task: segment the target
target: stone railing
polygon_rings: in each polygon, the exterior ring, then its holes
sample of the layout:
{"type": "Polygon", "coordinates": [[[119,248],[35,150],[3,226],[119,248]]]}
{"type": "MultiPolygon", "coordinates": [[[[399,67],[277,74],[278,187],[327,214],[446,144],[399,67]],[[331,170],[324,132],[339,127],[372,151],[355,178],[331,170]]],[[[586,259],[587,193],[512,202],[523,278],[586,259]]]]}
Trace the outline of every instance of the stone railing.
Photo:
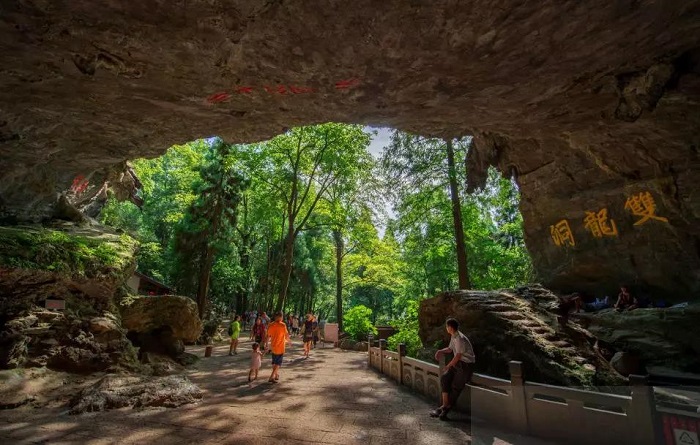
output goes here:
{"type": "MultiPolygon", "coordinates": [[[[628,444],[650,445],[656,443],[654,425],[657,419],[652,388],[646,385],[645,377],[631,376],[631,396],[608,394],[541,384],[525,381],[521,362],[511,361],[509,365],[511,378],[506,380],[475,373],[457,402],[458,409],[471,413],[474,417],[503,426],[519,433],[576,444],[628,444]]],[[[370,367],[391,378],[401,385],[408,387],[440,403],[440,378],[445,364],[444,357],[439,365],[407,357],[405,345],[399,345],[399,352],[387,351],[385,340],[375,341],[370,337],[368,360],[370,367]]]]}

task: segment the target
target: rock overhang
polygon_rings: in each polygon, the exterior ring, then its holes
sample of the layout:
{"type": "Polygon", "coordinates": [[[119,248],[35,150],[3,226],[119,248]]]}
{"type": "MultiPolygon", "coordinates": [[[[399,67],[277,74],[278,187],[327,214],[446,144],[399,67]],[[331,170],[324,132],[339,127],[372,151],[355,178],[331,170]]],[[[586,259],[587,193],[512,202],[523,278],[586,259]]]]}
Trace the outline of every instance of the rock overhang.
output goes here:
{"type": "Polygon", "coordinates": [[[182,5],[157,2],[123,3],[77,1],[57,4],[26,1],[6,2],[0,22],[2,49],[0,134],[0,214],[4,220],[39,220],[53,215],[57,195],[70,188],[78,175],[90,179],[95,172],[136,157],[155,157],[172,144],[218,133],[230,142],[251,142],[269,138],[289,127],[331,121],[385,125],[430,136],[449,137],[474,134],[476,143],[467,167],[475,186],[489,164],[506,173],[517,172],[527,243],[542,280],[564,290],[612,291],[617,282],[630,282],[668,296],[697,292],[700,273],[697,178],[700,116],[696,105],[700,96],[700,1],[670,2],[547,2],[514,4],[506,1],[369,2],[331,2],[326,8],[303,1],[189,1],[182,5]],[[626,201],[650,193],[658,216],[639,225],[626,201]],[[597,237],[586,220],[589,213],[599,214],[605,208],[607,228],[597,237]],[[564,220],[569,232],[559,232],[564,220]]]}

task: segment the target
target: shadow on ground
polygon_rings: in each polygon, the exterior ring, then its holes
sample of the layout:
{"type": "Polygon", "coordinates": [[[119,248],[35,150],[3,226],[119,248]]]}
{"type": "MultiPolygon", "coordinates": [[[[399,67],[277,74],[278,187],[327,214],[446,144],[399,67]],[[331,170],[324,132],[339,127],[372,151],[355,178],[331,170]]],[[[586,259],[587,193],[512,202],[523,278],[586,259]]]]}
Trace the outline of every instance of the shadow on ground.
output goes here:
{"type": "MultiPolygon", "coordinates": [[[[367,354],[328,348],[313,350],[310,358],[303,358],[301,344],[297,339],[285,356],[280,382],[275,385],[267,382],[271,368],[269,355],[264,357],[258,380],[249,384],[247,380],[250,357],[250,342],[244,339],[239,347],[239,355],[228,356],[228,344],[216,345],[213,356],[200,361],[186,373],[205,393],[201,403],[170,409],[162,408],[138,410],[124,409],[73,416],[67,415],[67,409],[34,409],[26,407],[0,413],[0,443],[118,444],[155,443],[161,444],[198,443],[247,444],[279,443],[292,444],[312,443],[335,444],[495,444],[533,445],[545,442],[503,433],[458,413],[450,416],[454,419],[446,423],[429,417],[428,413],[435,405],[367,368],[367,354]]],[[[203,357],[203,347],[190,347],[187,351],[203,357]]]]}

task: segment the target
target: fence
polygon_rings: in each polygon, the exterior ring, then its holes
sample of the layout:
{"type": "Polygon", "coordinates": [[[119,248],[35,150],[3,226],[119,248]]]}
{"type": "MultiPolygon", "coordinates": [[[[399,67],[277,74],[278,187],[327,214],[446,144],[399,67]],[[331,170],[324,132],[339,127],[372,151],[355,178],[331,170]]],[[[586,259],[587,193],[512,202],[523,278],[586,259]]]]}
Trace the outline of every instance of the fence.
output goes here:
{"type": "MultiPolygon", "coordinates": [[[[459,398],[457,407],[472,414],[477,418],[500,425],[520,433],[568,443],[591,444],[627,444],[650,445],[655,443],[655,408],[652,388],[647,386],[645,377],[629,376],[632,387],[631,396],[607,394],[535,383],[525,381],[521,362],[511,361],[509,366],[511,378],[506,380],[476,373],[459,398]]],[[[399,345],[399,352],[387,351],[385,339],[375,343],[370,337],[368,356],[369,365],[398,383],[439,402],[440,398],[440,378],[445,364],[444,357],[438,365],[407,357],[405,345],[399,345]]]]}

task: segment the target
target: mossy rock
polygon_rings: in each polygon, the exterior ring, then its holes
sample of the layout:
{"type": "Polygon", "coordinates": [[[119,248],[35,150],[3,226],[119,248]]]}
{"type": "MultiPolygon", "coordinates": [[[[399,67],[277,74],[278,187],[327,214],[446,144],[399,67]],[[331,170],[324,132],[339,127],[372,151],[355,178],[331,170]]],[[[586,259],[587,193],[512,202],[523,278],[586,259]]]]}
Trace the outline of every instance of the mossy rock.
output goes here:
{"type": "Polygon", "coordinates": [[[108,275],[115,275],[123,276],[133,270],[137,242],[128,235],[108,232],[106,228],[82,227],[72,224],[65,224],[56,228],[46,228],[39,226],[22,226],[0,227],[0,267],[48,271],[68,276],[92,278],[108,275]]]}

